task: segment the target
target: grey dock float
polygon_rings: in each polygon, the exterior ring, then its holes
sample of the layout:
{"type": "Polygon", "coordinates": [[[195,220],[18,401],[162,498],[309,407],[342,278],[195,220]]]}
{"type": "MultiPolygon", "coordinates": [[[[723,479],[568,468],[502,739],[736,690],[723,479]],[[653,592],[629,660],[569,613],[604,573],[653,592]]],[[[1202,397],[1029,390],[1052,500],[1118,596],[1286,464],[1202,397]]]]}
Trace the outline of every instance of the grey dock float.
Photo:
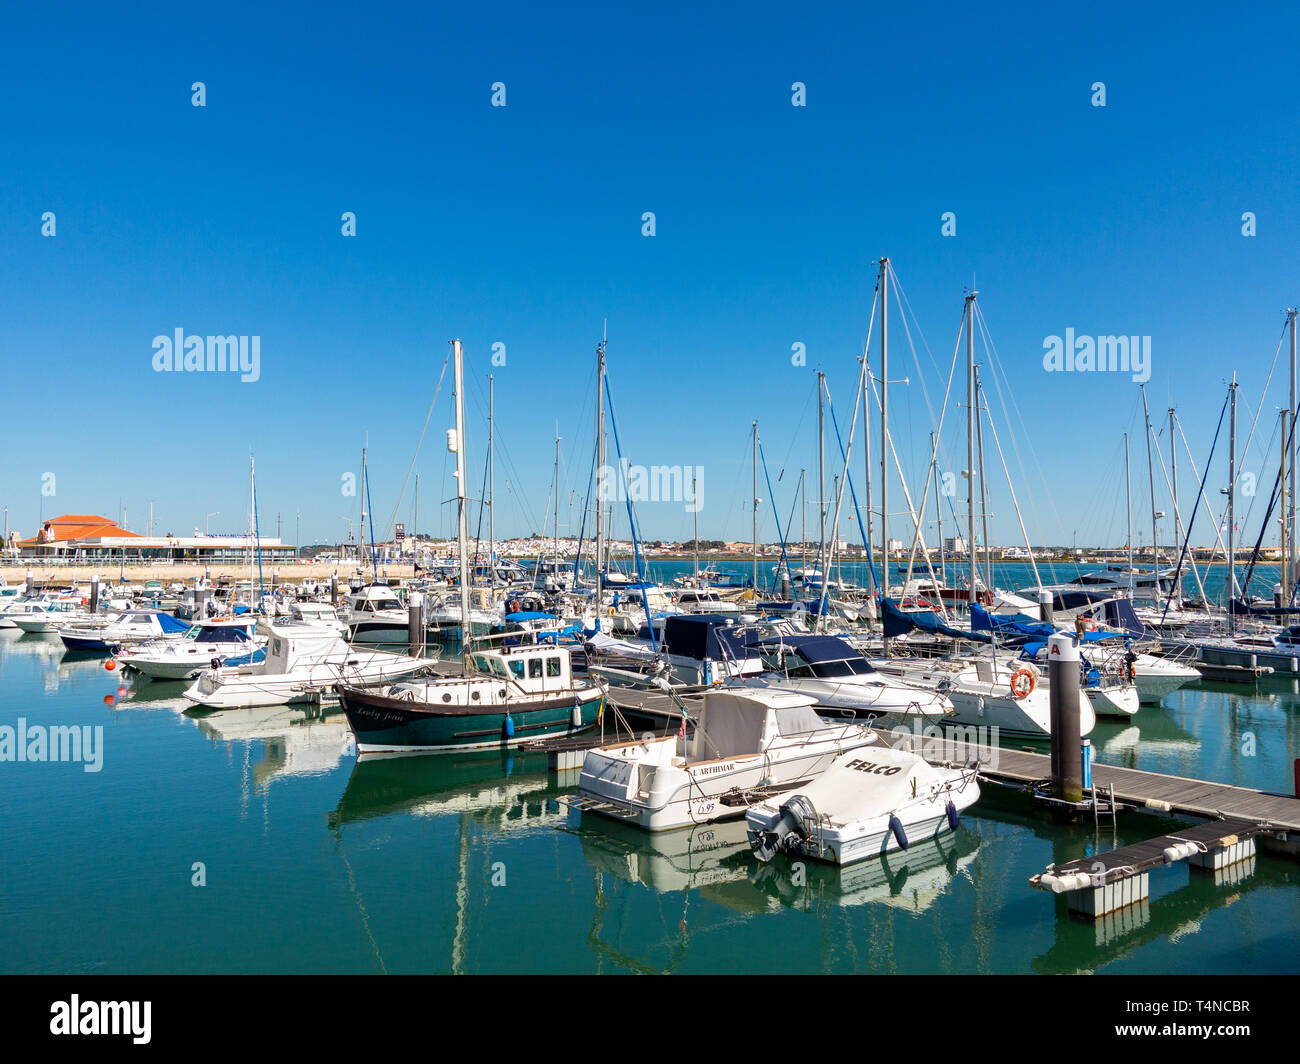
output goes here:
{"type": "MultiPolygon", "coordinates": [[[[1287,837],[1288,849],[1300,856],[1300,798],[1231,785],[1141,770],[1095,763],[1092,767],[1092,781],[1095,792],[1108,792],[1112,786],[1116,801],[1147,813],[1210,821],[1225,817],[1271,824],[1287,837]]],[[[877,735],[894,747],[911,744],[923,757],[960,762],[980,761],[979,776],[992,781],[1029,786],[1051,776],[1050,755],[1005,747],[988,747],[947,736],[931,739],[877,730],[877,735]]]]}
{"type": "Polygon", "coordinates": [[[1222,682],[1254,682],[1264,676],[1272,675],[1274,671],[1273,667],[1262,666],[1226,665],[1200,661],[1190,661],[1189,665],[1198,671],[1203,679],[1222,682]]]}
{"type": "Polygon", "coordinates": [[[1030,885],[1037,889],[1068,894],[1070,910],[1095,919],[1129,906],[1143,903],[1149,898],[1149,872],[1185,859],[1193,866],[1220,874],[1255,857],[1255,837],[1276,831],[1276,826],[1238,819],[1223,819],[1185,829],[1090,857],[1082,857],[1059,866],[1050,865],[1046,871],[1030,878],[1030,885]]]}

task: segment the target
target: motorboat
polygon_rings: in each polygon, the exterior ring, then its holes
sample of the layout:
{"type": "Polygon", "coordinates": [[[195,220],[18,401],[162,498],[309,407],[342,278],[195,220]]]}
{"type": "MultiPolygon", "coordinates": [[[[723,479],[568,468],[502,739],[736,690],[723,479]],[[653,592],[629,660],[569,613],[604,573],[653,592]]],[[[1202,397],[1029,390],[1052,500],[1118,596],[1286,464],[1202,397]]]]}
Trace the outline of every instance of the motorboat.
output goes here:
{"type": "Polygon", "coordinates": [[[62,599],[47,603],[34,605],[28,612],[11,614],[10,619],[15,627],[27,634],[44,634],[53,632],[66,623],[73,617],[80,614],[83,609],[80,599],[62,599]]]}
{"type": "Polygon", "coordinates": [[[337,691],[361,753],[419,752],[510,747],[536,739],[579,732],[596,723],[602,711],[607,687],[598,681],[575,677],[569,648],[546,643],[476,649],[466,657],[467,674],[406,681],[370,690],[344,682],[337,691]]]}
{"type": "Polygon", "coordinates": [[[430,660],[349,646],[337,631],[310,623],[288,621],[262,622],[257,625],[257,631],[268,639],[264,661],[204,669],[183,696],[192,703],[217,709],[285,704],[319,699],[330,695],[334,686],[344,682],[357,684],[390,682],[432,665],[430,660]]]}
{"type": "Polygon", "coordinates": [[[56,629],[66,648],[72,650],[116,653],[125,646],[179,639],[191,629],[191,624],[157,610],[147,609],[125,610],[105,625],[81,625],[74,623],[56,629]]]}
{"type": "Polygon", "coordinates": [[[219,666],[236,657],[251,656],[267,641],[255,634],[255,622],[245,619],[227,619],[197,622],[179,639],[122,648],[117,662],[153,679],[191,679],[206,668],[219,666]]]}
{"type": "Polygon", "coordinates": [[[873,733],[863,725],[827,722],[817,715],[813,697],[790,691],[721,687],[705,692],[702,709],[688,734],[686,717],[677,734],[606,745],[586,752],[580,774],[578,806],[584,811],[614,817],[653,832],[742,817],[747,807],[773,793],[804,785],[819,776],[840,754],[871,743],[873,733]]]}
{"type": "Polygon", "coordinates": [[[732,682],[745,687],[795,691],[814,698],[817,712],[824,717],[849,720],[866,720],[880,728],[919,718],[938,718],[953,713],[952,702],[937,690],[912,687],[875,669],[867,659],[845,640],[834,636],[797,634],[761,638],[747,645],[759,652],[766,667],[764,672],[740,677],[732,682]]]}
{"type": "Polygon", "coordinates": [[[349,595],[347,621],[349,642],[361,644],[406,645],[408,638],[409,611],[389,585],[381,583],[373,583],[359,588],[349,595]]]}
{"type": "Polygon", "coordinates": [[[931,764],[912,751],[892,748],[881,742],[871,748],[841,755],[816,781],[753,806],[746,815],[749,840],[759,860],[769,861],[779,852],[842,865],[879,856],[891,850],[907,849],[911,842],[931,839],[945,831],[958,829],[959,813],[973,804],[980,795],[976,765],[931,764]]]}

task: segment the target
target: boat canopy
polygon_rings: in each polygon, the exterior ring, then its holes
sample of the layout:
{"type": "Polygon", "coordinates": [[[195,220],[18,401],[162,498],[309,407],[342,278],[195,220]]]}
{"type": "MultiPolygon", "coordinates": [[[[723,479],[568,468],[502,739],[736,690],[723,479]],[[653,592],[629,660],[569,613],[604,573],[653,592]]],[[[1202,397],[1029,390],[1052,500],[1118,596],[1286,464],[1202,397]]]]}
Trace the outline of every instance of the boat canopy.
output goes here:
{"type": "Polygon", "coordinates": [[[991,641],[991,637],[978,631],[954,628],[944,623],[940,617],[932,610],[902,611],[891,599],[882,599],[883,605],[882,616],[884,635],[888,637],[896,637],[907,633],[915,629],[931,634],[945,635],[949,637],[987,642],[991,641]]]}
{"type": "Polygon", "coordinates": [[[727,629],[734,626],[734,618],[708,614],[667,616],[663,630],[663,644],[668,653],[698,660],[719,660],[725,657],[740,658],[757,657],[757,652],[727,629]]]}

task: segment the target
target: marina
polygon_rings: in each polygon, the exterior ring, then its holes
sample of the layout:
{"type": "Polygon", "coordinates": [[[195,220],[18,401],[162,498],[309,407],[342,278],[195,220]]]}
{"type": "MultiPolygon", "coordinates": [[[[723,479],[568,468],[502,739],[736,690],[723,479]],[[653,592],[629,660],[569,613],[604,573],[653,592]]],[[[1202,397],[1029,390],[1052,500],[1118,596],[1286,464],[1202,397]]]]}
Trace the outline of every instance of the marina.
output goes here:
{"type": "MultiPolygon", "coordinates": [[[[0,212],[0,329],[7,373],[0,472],[0,973],[10,978],[0,1018],[20,1048],[362,1053],[448,996],[462,1031],[578,977],[673,975],[673,1030],[717,1041],[699,998],[730,977],[865,976],[849,1019],[892,1028],[915,1001],[942,1016],[945,1051],[995,1044],[1004,1055],[1234,1053],[1290,1044],[1289,993],[1300,970],[1300,306],[1291,65],[1242,43],[1240,16],[1205,5],[1054,10],[870,5],[622,8],[414,5],[147,10],[13,11],[0,38],[6,210],[0,212]]],[[[810,1028],[783,981],[743,1018],[768,1053],[810,1028]]],[[[575,1046],[625,1043],[627,1015],[565,1002],[564,1033],[575,1046]]],[[[1300,11],[1266,1],[1251,23],[1282,43],[1300,34],[1300,11]]],[[[884,1052],[913,1053],[923,1040],[891,1030],[884,1052]]]]}

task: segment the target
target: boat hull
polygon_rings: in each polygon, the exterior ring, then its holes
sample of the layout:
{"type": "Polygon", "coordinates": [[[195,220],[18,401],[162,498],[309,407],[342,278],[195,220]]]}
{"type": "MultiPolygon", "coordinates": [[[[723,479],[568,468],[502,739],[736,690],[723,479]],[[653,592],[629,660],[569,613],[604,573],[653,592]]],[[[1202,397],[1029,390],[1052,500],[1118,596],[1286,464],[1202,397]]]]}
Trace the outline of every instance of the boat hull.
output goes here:
{"type": "Polygon", "coordinates": [[[358,753],[425,752],[513,747],[535,739],[567,735],[581,731],[597,723],[603,701],[602,691],[593,687],[576,695],[561,695],[492,708],[452,706],[439,707],[345,687],[339,690],[340,702],[356,737],[358,753]],[[513,723],[512,734],[506,735],[507,715],[513,723]],[[576,703],[579,723],[574,725],[576,703]]]}

